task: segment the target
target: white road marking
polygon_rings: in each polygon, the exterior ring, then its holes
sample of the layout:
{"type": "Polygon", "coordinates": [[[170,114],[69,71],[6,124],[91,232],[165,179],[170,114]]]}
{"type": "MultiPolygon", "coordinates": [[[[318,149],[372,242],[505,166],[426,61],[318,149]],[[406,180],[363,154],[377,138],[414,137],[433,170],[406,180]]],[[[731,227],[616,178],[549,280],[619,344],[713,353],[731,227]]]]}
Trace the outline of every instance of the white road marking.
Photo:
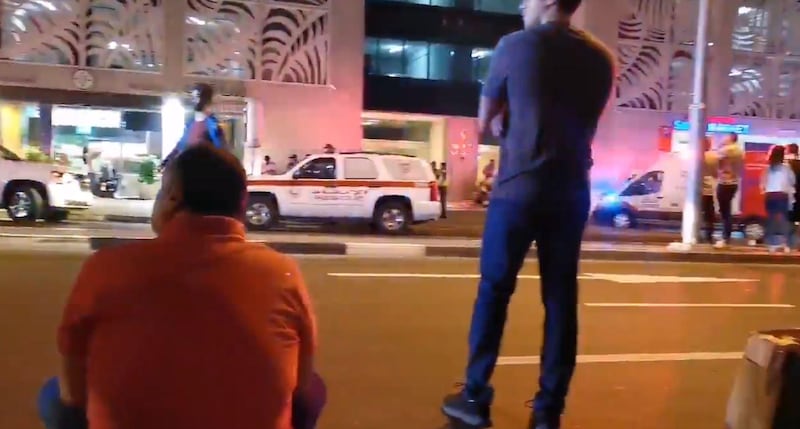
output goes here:
{"type": "MultiPolygon", "coordinates": [[[[682,353],[653,353],[629,354],[577,355],[577,363],[583,364],[592,363],[626,363],[649,362],[703,361],[726,360],[737,360],[742,359],[744,354],[741,350],[737,352],[704,352],[682,353]]],[[[540,356],[505,356],[498,359],[497,365],[502,366],[525,365],[536,365],[540,364],[540,356]]]]}
{"type": "MultiPolygon", "coordinates": [[[[330,272],[327,276],[336,277],[367,278],[439,278],[462,279],[479,279],[481,275],[477,274],[441,273],[364,273],[330,272]]],[[[539,275],[521,275],[517,278],[524,279],[539,279],[539,275]]]]}
{"type": "MultiPolygon", "coordinates": [[[[600,273],[587,273],[577,276],[581,280],[598,280],[624,284],[680,283],[712,283],[735,282],[755,282],[758,280],[752,279],[724,278],[708,277],[692,277],[670,276],[629,274],[600,273]]],[[[450,273],[366,273],[330,272],[327,276],[336,277],[365,278],[439,278],[462,279],[480,279],[480,274],[450,273]]],[[[539,279],[540,275],[519,275],[517,279],[539,279]]]]}
{"type": "Polygon", "coordinates": [[[670,308],[795,308],[795,306],[790,304],[752,304],[744,303],[740,304],[736,303],[612,303],[585,303],[582,305],[589,307],[623,308],[628,307],[632,308],[641,307],[670,308]]]}
{"type": "Polygon", "coordinates": [[[753,279],[727,278],[723,277],[705,277],[683,276],[657,275],[633,274],[601,273],[585,273],[584,275],[596,280],[606,280],[617,283],[630,283],[634,284],[649,283],[713,283],[736,282],[753,282],[758,281],[753,279]]]}

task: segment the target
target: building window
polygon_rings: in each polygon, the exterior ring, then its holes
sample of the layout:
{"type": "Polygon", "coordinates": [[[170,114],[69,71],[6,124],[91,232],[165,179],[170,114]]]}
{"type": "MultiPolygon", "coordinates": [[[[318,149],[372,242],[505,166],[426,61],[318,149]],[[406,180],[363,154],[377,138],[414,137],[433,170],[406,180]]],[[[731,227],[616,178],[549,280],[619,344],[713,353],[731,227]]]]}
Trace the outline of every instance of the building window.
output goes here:
{"type": "Polygon", "coordinates": [[[492,50],[488,48],[401,40],[367,38],[365,45],[365,51],[368,74],[419,79],[461,81],[482,81],[487,74],[492,50]]]}

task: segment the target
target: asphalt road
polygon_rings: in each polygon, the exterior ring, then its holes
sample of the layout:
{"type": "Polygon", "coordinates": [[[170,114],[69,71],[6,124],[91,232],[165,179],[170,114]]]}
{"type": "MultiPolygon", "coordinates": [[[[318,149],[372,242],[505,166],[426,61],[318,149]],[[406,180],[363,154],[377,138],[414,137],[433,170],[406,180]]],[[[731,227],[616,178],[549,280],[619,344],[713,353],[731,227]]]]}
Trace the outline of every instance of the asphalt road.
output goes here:
{"type": "MultiPolygon", "coordinates": [[[[640,429],[702,429],[722,427],[725,406],[746,337],[754,329],[800,326],[800,315],[794,305],[800,304],[800,291],[791,279],[800,272],[793,268],[692,264],[584,263],[582,269],[580,361],[567,410],[565,429],[635,428],[640,429]],[[655,357],[659,362],[641,362],[655,357]]],[[[301,264],[311,289],[320,324],[320,369],[330,387],[330,403],[321,423],[321,429],[436,429],[446,427],[438,408],[440,399],[461,376],[465,355],[465,340],[475,288],[476,261],[430,259],[397,261],[343,258],[302,258],[301,264]]],[[[0,359],[0,429],[37,429],[33,400],[39,384],[57,368],[53,333],[66,295],[83,257],[78,255],[0,251],[0,337],[3,349],[0,359]]],[[[495,426],[500,429],[524,428],[529,410],[523,404],[534,392],[542,313],[539,303],[535,262],[526,267],[513,301],[503,349],[503,362],[493,379],[498,392],[494,410],[495,426]]]]}

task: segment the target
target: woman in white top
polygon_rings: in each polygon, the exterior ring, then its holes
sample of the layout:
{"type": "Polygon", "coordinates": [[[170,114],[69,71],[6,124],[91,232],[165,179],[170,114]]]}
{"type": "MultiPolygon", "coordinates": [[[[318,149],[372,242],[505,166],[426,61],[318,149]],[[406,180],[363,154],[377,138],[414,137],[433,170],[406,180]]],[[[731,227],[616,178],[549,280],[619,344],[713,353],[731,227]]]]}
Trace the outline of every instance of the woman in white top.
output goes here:
{"type": "Polygon", "coordinates": [[[765,196],[765,205],[767,216],[765,235],[765,240],[771,252],[779,248],[778,236],[784,236],[783,248],[786,253],[790,252],[789,243],[790,225],[788,219],[788,213],[794,199],[795,185],[795,175],[789,166],[784,163],[785,148],[781,146],[773,146],[770,150],[768,158],[769,164],[761,179],[761,189],[765,196]]]}

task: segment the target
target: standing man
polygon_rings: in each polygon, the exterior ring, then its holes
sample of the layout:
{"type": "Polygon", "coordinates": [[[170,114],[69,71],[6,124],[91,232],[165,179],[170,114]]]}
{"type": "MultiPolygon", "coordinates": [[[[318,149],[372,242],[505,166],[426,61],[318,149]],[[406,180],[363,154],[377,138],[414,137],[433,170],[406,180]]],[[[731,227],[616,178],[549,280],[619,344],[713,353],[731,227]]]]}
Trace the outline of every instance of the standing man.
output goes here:
{"type": "Polygon", "coordinates": [[[489,74],[482,92],[479,111],[479,128],[482,133],[491,128],[501,139],[500,165],[487,214],[481,253],[481,276],[469,334],[469,353],[465,386],[462,391],[445,397],[442,410],[450,418],[474,427],[489,427],[493,389],[489,383],[497,360],[510,298],[515,289],[517,276],[532,243],[536,240],[541,278],[541,293],[545,314],[539,391],[533,400],[533,411],[529,425],[530,429],[555,429],[559,426],[576,360],[577,336],[578,264],[583,230],[588,217],[590,200],[589,170],[592,163],[591,145],[601,115],[608,101],[612,89],[614,59],[608,48],[588,34],[571,26],[569,21],[582,0],[524,0],[521,6],[525,29],[503,37],[495,48],[489,74]]]}
{"type": "Polygon", "coordinates": [[[723,224],[723,233],[722,237],[715,245],[716,248],[724,248],[729,244],[732,233],[733,226],[732,211],[732,202],[737,193],[741,176],[743,171],[744,161],[744,152],[738,141],[738,135],[735,133],[730,133],[723,143],[718,153],[717,200],[719,207],[720,216],[723,224]]]}
{"type": "Polygon", "coordinates": [[[793,249],[797,238],[797,232],[798,222],[800,222],[800,204],[797,199],[800,199],[800,147],[795,143],[786,145],[787,161],[795,176],[795,191],[793,200],[790,206],[789,220],[791,225],[790,241],[787,245],[793,249]]]}
{"type": "Polygon", "coordinates": [[[447,198],[449,183],[447,164],[446,162],[442,162],[441,167],[437,176],[438,182],[439,193],[441,206],[441,218],[446,220],[447,216],[447,198]]]}

